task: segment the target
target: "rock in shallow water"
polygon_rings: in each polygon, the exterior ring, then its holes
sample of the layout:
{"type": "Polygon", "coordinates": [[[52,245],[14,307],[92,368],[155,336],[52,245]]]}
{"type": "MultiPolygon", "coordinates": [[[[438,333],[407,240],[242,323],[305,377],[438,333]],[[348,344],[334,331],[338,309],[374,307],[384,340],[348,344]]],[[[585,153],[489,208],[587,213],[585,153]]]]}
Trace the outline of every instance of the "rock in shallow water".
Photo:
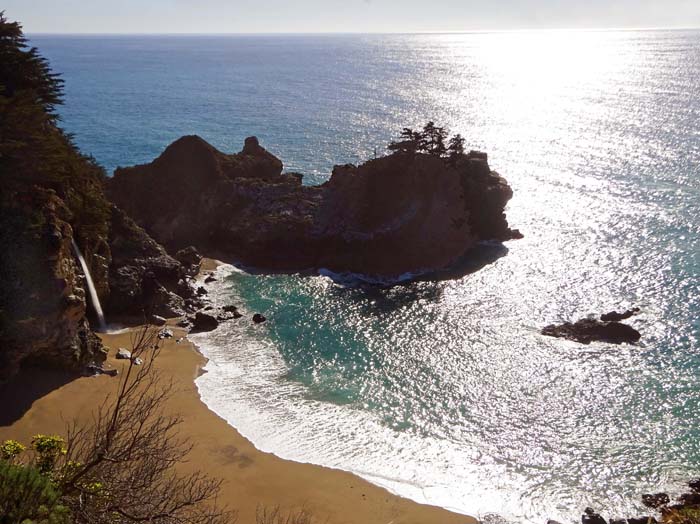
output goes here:
{"type": "Polygon", "coordinates": [[[559,325],[549,325],[543,328],[541,332],[543,335],[571,340],[581,343],[586,344],[596,341],[602,341],[616,344],[637,342],[641,336],[639,332],[630,326],[617,322],[604,322],[594,319],[587,318],[580,320],[575,323],[566,322],[559,325]]]}
{"type": "Polygon", "coordinates": [[[627,520],[627,524],[657,524],[657,518],[648,516],[644,516],[642,517],[628,518],[627,520]]]}
{"type": "Polygon", "coordinates": [[[638,313],[640,309],[636,307],[621,313],[616,311],[612,311],[608,313],[601,315],[601,320],[607,322],[618,322],[629,318],[638,313]]]}
{"type": "Polygon", "coordinates": [[[213,316],[203,312],[197,312],[192,320],[192,327],[191,332],[195,333],[198,332],[202,332],[211,331],[217,328],[219,324],[218,320],[213,316]]]}
{"type": "Polygon", "coordinates": [[[606,520],[598,513],[591,508],[586,508],[582,516],[581,520],[582,524],[607,524],[606,520]]]}
{"type": "Polygon", "coordinates": [[[642,501],[645,506],[655,509],[667,504],[670,502],[670,497],[665,493],[658,493],[654,494],[642,494],[642,501]]]}
{"type": "Polygon", "coordinates": [[[257,324],[265,322],[267,320],[265,316],[259,313],[255,313],[252,318],[253,322],[257,324]]]}

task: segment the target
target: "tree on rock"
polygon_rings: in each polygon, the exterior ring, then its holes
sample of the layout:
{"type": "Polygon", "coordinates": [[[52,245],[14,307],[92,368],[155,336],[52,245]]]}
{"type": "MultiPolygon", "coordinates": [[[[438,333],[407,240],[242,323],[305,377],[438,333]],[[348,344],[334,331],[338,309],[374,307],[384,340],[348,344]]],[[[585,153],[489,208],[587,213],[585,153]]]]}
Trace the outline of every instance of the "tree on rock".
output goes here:
{"type": "Polygon", "coordinates": [[[400,140],[389,144],[387,148],[391,151],[407,154],[414,154],[418,152],[422,139],[422,135],[421,133],[410,128],[404,128],[400,134],[400,140]]]}
{"type": "Polygon", "coordinates": [[[446,152],[445,140],[447,139],[448,134],[445,128],[436,126],[433,121],[429,121],[423,128],[421,135],[421,139],[419,147],[420,151],[434,156],[443,156],[446,152]]]}
{"type": "Polygon", "coordinates": [[[386,148],[393,153],[406,154],[424,154],[443,158],[447,158],[452,161],[464,154],[465,140],[459,133],[448,140],[449,134],[445,127],[436,126],[433,121],[429,121],[423,127],[421,131],[415,131],[410,128],[404,128],[400,134],[400,140],[391,142],[386,148]]]}
{"type": "Polygon", "coordinates": [[[464,154],[465,140],[460,134],[455,134],[449,141],[447,151],[448,151],[448,155],[451,160],[454,160],[464,154]]]}

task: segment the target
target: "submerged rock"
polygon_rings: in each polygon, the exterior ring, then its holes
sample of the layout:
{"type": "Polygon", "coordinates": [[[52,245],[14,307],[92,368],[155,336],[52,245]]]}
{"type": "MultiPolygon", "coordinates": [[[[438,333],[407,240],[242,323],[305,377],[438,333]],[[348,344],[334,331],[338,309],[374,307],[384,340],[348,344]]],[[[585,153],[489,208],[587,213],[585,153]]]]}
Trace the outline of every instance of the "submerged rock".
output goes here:
{"type": "Polygon", "coordinates": [[[630,326],[617,322],[604,322],[594,319],[586,318],[573,323],[568,322],[558,325],[549,325],[543,328],[541,332],[543,335],[571,340],[584,344],[588,344],[594,341],[602,341],[616,344],[637,342],[641,336],[639,332],[630,326]]]}

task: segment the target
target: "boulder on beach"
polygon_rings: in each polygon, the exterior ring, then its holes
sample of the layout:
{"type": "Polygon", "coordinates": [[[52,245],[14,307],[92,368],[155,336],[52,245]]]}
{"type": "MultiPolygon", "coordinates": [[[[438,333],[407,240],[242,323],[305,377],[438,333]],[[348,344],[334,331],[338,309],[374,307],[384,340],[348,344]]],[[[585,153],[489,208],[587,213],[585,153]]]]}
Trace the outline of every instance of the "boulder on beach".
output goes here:
{"type": "Polygon", "coordinates": [[[158,339],[166,339],[171,338],[173,337],[173,333],[171,329],[162,329],[158,334],[158,339]]]}
{"type": "Polygon", "coordinates": [[[116,354],[116,358],[119,359],[124,359],[128,360],[131,359],[131,352],[124,348],[118,348],[118,350],[116,354]]]}

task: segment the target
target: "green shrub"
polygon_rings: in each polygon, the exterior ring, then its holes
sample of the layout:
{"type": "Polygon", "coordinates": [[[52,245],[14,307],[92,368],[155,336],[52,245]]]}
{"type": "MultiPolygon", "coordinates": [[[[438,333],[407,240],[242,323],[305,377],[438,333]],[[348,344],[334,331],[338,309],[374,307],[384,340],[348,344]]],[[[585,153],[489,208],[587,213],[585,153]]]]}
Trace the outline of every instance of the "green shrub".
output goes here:
{"type": "Polygon", "coordinates": [[[70,520],[69,510],[60,504],[60,496],[51,480],[37,469],[30,466],[17,465],[4,461],[0,461],[0,524],[10,524],[32,522],[38,524],[68,524],[70,520]]]}
{"type": "Polygon", "coordinates": [[[11,462],[21,453],[26,450],[26,447],[20,443],[14,440],[7,440],[0,445],[0,459],[6,461],[11,462]]]}
{"type": "Polygon", "coordinates": [[[36,465],[39,471],[44,474],[49,474],[53,473],[56,462],[59,457],[66,454],[65,441],[62,437],[54,435],[50,436],[40,434],[33,437],[32,442],[32,447],[37,453],[36,465]]]}

